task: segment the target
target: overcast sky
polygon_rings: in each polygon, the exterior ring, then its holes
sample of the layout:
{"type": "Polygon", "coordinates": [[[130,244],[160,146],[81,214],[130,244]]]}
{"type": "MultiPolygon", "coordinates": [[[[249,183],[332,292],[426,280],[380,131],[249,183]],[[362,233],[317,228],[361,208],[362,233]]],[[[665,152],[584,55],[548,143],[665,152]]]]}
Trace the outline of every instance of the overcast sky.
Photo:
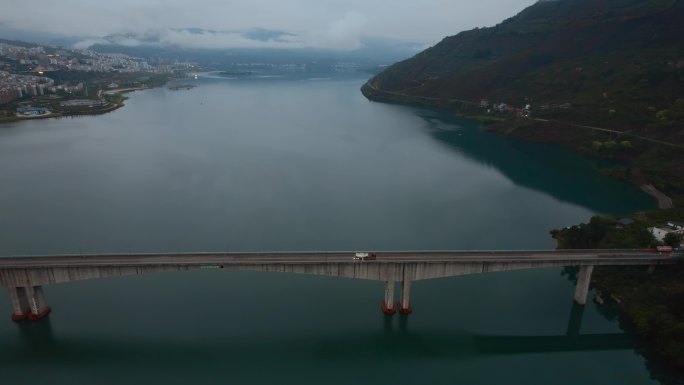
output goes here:
{"type": "MultiPolygon", "coordinates": [[[[2,0],[0,7],[0,26],[6,29],[52,33],[71,36],[98,37],[112,34],[131,33],[146,33],[160,36],[162,43],[199,47],[312,47],[346,49],[358,48],[360,37],[387,37],[431,45],[445,37],[475,27],[491,26],[533,4],[535,0],[292,0],[26,0],[2,0]],[[279,35],[265,36],[244,33],[255,28],[259,28],[290,33],[279,35]],[[218,32],[194,33],[177,30],[190,27],[208,29],[218,32]]],[[[121,42],[132,45],[141,44],[137,38],[121,42]]]]}

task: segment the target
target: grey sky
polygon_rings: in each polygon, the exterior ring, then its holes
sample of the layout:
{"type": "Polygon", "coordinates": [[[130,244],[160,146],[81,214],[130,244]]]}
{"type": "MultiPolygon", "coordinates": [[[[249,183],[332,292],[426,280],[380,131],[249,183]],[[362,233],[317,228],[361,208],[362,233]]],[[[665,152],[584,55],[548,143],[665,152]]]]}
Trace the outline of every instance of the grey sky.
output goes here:
{"type": "MultiPolygon", "coordinates": [[[[452,0],[252,0],[229,1],[209,0],[59,0],[4,0],[0,8],[0,26],[10,29],[92,37],[125,33],[148,33],[159,37],[163,43],[200,47],[315,47],[349,49],[358,47],[361,36],[388,37],[432,45],[444,37],[471,28],[493,25],[531,5],[536,0],[482,0],[474,1],[452,0]],[[263,28],[291,33],[273,39],[259,40],[245,37],[243,32],[255,28],[263,28]],[[192,33],[178,29],[188,27],[202,28],[221,32],[192,33]]],[[[141,42],[137,39],[122,40],[126,44],[135,45],[141,42]]]]}

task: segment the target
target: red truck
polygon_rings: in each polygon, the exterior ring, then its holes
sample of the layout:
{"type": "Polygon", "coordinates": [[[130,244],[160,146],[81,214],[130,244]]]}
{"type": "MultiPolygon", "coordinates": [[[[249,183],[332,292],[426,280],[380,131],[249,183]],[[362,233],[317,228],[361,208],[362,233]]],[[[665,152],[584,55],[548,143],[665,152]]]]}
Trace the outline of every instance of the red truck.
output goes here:
{"type": "Polygon", "coordinates": [[[657,246],[656,250],[657,250],[658,253],[671,253],[673,252],[673,248],[670,246],[657,246]]]}

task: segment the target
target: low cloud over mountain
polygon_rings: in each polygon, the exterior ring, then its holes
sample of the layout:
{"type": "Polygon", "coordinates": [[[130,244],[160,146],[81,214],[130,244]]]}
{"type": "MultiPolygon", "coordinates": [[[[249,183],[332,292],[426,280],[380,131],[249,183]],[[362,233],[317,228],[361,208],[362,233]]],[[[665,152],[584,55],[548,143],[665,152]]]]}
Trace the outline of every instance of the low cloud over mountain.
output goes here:
{"type": "Polygon", "coordinates": [[[317,48],[343,50],[360,48],[362,35],[420,42],[424,45],[432,45],[444,36],[466,29],[493,24],[536,0],[482,0],[475,2],[432,0],[417,1],[411,0],[332,0],[323,2],[312,0],[293,0],[286,2],[270,0],[252,0],[246,1],[188,0],[120,0],[115,2],[100,0],[64,0],[52,2],[41,0],[4,0],[0,20],[0,37],[19,37],[14,32],[56,36],[62,39],[77,36],[81,47],[104,42],[116,37],[116,44],[136,45],[157,44],[190,48],[317,48]],[[189,29],[185,26],[198,27],[189,29]]]}

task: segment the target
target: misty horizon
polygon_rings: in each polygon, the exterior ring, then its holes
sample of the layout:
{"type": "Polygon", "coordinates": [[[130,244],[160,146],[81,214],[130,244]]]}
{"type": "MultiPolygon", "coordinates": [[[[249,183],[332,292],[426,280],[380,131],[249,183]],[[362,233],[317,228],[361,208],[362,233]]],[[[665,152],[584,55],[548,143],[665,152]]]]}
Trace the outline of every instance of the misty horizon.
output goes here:
{"type": "Polygon", "coordinates": [[[70,45],[75,48],[87,48],[96,44],[112,44],[132,47],[147,46],[213,49],[254,48],[355,50],[364,47],[364,39],[390,39],[398,44],[412,45],[419,50],[436,43],[446,36],[477,27],[494,25],[532,4],[533,0],[484,0],[474,4],[459,2],[449,3],[439,0],[430,0],[418,3],[405,1],[395,2],[329,1],[322,3],[306,0],[300,0],[286,5],[267,0],[228,4],[212,1],[191,2],[174,1],[123,2],[111,3],[98,1],[86,2],[75,0],[55,3],[32,0],[26,1],[10,0],[0,15],[0,36],[31,40],[69,38],[70,45]],[[27,13],[35,20],[41,23],[27,22],[27,13]]]}

